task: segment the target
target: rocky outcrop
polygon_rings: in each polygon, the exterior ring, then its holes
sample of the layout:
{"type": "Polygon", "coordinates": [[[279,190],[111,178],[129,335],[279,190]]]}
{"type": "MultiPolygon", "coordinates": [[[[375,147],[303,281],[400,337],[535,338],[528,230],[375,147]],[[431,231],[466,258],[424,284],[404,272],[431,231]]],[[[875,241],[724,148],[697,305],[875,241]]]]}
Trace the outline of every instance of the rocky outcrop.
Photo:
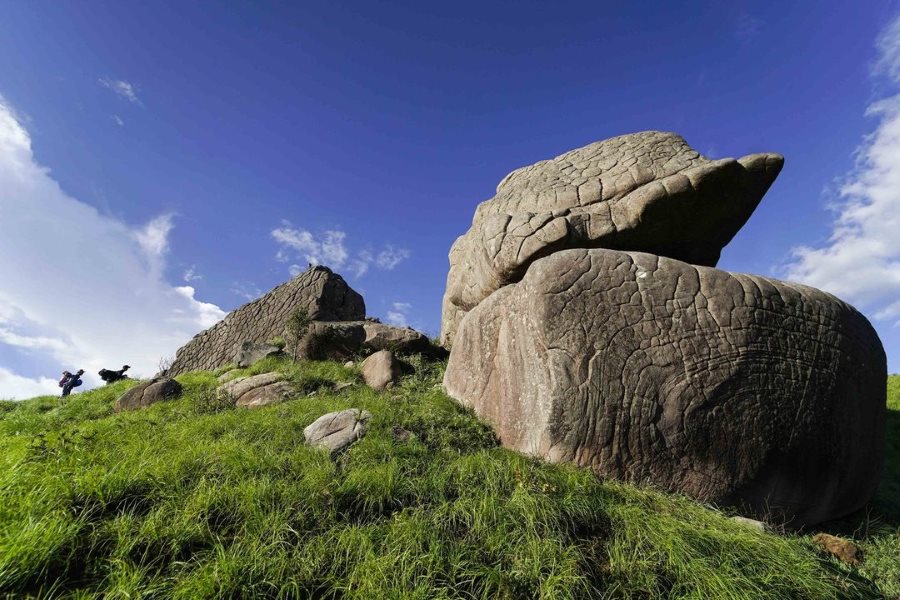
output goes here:
{"type": "Polygon", "coordinates": [[[144,408],[161,401],[174,399],[181,395],[183,389],[180,383],[173,379],[166,377],[157,377],[139,384],[131,388],[115,401],[114,412],[133,410],[144,408]]]}
{"type": "Polygon", "coordinates": [[[607,139],[514,171],[501,180],[495,196],[477,207],[471,228],[455,242],[450,252],[450,264],[442,316],[442,343],[450,347],[461,317],[498,289],[522,278],[532,261],[568,248],[604,248],[642,251],[707,266],[715,266],[721,250],[744,224],[782,168],[784,158],[774,153],[754,154],[738,159],[709,160],[697,153],[677,134],[651,131],[607,139]]]}
{"type": "Polygon", "coordinates": [[[312,323],[308,333],[301,341],[298,355],[307,360],[325,360],[344,361],[366,351],[373,352],[389,350],[402,354],[421,354],[432,356],[440,353],[440,349],[436,348],[425,335],[409,327],[397,327],[370,320],[345,322],[320,322],[312,323]]]}
{"type": "Polygon", "coordinates": [[[464,316],[443,381],[448,393],[492,423],[504,446],[555,461],[573,462],[603,475],[686,493],[702,501],[745,506],[754,517],[768,515],[797,524],[813,523],[847,514],[865,504],[878,484],[884,441],[886,362],[879,339],[866,319],[846,303],[815,289],[756,276],[734,274],[649,254],[583,248],[558,252],[532,263],[521,281],[494,292],[464,316]]]}
{"type": "Polygon", "coordinates": [[[269,357],[278,356],[282,354],[281,348],[270,344],[245,341],[238,346],[238,350],[233,361],[239,368],[245,368],[250,366],[259,361],[269,357]]]}
{"type": "Polygon", "coordinates": [[[307,444],[314,447],[325,448],[334,456],[346,449],[365,435],[367,428],[367,424],[373,415],[368,411],[357,409],[348,409],[326,414],[320,417],[304,429],[304,436],[307,444]]]}
{"type": "Polygon", "coordinates": [[[220,322],[196,336],[178,351],[175,360],[165,374],[173,375],[195,370],[212,370],[231,362],[239,346],[245,342],[263,343],[272,338],[285,336],[285,326],[289,316],[295,309],[305,309],[311,319],[321,321],[359,320],[365,317],[364,299],[348,285],[341,276],[322,266],[315,266],[261,297],[231,312],[220,322]]]}

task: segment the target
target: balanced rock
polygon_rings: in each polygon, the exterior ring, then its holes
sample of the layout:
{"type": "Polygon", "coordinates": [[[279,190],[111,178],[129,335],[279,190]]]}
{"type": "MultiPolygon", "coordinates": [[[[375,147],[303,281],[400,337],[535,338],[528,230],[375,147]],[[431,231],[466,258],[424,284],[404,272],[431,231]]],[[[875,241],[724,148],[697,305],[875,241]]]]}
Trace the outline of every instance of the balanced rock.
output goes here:
{"type": "Polygon", "coordinates": [[[131,388],[115,401],[114,408],[115,412],[140,409],[164,400],[174,399],[181,395],[183,389],[180,383],[173,379],[166,377],[157,377],[131,388]]]}
{"type": "Polygon", "coordinates": [[[332,456],[344,450],[364,436],[367,430],[367,424],[372,415],[369,411],[357,409],[347,409],[342,411],[329,413],[320,417],[304,429],[304,435],[307,445],[329,449],[332,456]]]}
{"type": "Polygon", "coordinates": [[[228,363],[234,358],[235,349],[243,342],[263,343],[267,340],[284,335],[287,321],[291,313],[297,309],[305,309],[310,319],[324,321],[359,320],[365,317],[364,299],[348,285],[341,276],[321,265],[310,269],[274,289],[267,294],[229,313],[223,320],[196,336],[187,344],[178,350],[175,360],[167,371],[168,376],[195,370],[212,370],[228,363]]]}
{"type": "Polygon", "coordinates": [[[236,354],[234,358],[234,363],[240,368],[245,368],[250,366],[259,361],[269,357],[278,356],[282,354],[281,348],[270,344],[245,341],[239,344],[236,354]]]}
{"type": "Polygon", "coordinates": [[[839,517],[862,507],[878,484],[883,456],[887,366],[882,345],[868,321],[848,304],[816,289],[757,276],[736,274],[648,254],[596,249],[560,251],[532,263],[520,282],[500,288],[470,311],[461,322],[443,382],[448,393],[492,423],[504,446],[551,460],[570,462],[593,469],[598,474],[684,493],[706,502],[743,506],[753,516],[770,516],[799,526],[839,517]]]}
{"type": "Polygon", "coordinates": [[[771,153],[749,155],[739,159],[710,160],[700,155],[675,133],[648,131],[603,140],[512,172],[500,182],[495,196],[477,207],[471,228],[453,244],[442,316],[442,344],[451,346],[460,319],[494,291],[521,278],[533,261],[557,251],[572,248],[605,248],[648,252],[701,265],[716,266],[721,250],[748,219],[783,166],[783,156],[771,153]]]}
{"type": "Polygon", "coordinates": [[[361,366],[361,374],[366,384],[370,387],[378,391],[384,390],[389,386],[394,384],[400,377],[403,371],[403,364],[395,357],[394,353],[388,350],[381,350],[367,357],[361,366]]]}

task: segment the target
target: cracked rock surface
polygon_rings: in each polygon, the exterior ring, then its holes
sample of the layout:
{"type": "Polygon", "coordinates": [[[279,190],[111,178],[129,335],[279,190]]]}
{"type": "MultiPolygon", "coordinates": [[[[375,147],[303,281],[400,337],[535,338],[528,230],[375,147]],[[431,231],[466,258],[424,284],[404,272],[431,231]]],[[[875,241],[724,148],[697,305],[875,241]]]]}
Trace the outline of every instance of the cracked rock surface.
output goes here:
{"type": "Polygon", "coordinates": [[[305,442],[311,446],[325,448],[329,450],[332,456],[338,454],[364,436],[367,430],[367,424],[372,415],[369,411],[351,408],[341,411],[329,413],[320,417],[304,429],[305,442]]]}
{"type": "Polygon", "coordinates": [[[294,309],[305,308],[313,321],[331,321],[360,320],[365,317],[365,306],[362,296],[352,289],[341,276],[322,266],[316,266],[274,289],[265,295],[229,313],[223,320],[194,337],[190,342],[178,350],[175,360],[165,374],[172,376],[195,370],[213,370],[234,360],[236,350],[245,342],[262,344],[271,339],[285,335],[285,324],[294,309]]]}
{"type": "Polygon", "coordinates": [[[849,305],[820,290],[752,275],[734,274],[650,254],[599,249],[573,249],[554,253],[531,264],[521,281],[503,287],[478,304],[461,321],[443,383],[448,393],[491,423],[506,447],[557,461],[573,462],[599,474],[685,493],[702,501],[743,506],[751,516],[768,516],[800,526],[839,517],[864,505],[878,484],[883,454],[887,362],[881,343],[868,321],[849,305]]]}
{"type": "Polygon", "coordinates": [[[752,154],[739,159],[710,160],[692,149],[682,137],[673,133],[649,131],[607,139],[514,171],[501,180],[495,196],[478,206],[470,229],[453,244],[450,253],[450,266],[442,313],[442,344],[451,346],[460,319],[493,292],[520,279],[532,262],[554,252],[571,248],[605,248],[648,252],[700,265],[715,266],[721,250],[742,227],[782,168],[783,156],[772,153],[752,154]]]}
{"type": "Polygon", "coordinates": [[[221,385],[217,389],[218,393],[225,395],[233,401],[236,407],[249,408],[254,408],[285,401],[297,395],[296,388],[289,382],[284,380],[284,376],[277,372],[269,372],[247,377],[238,377],[221,385]]]}

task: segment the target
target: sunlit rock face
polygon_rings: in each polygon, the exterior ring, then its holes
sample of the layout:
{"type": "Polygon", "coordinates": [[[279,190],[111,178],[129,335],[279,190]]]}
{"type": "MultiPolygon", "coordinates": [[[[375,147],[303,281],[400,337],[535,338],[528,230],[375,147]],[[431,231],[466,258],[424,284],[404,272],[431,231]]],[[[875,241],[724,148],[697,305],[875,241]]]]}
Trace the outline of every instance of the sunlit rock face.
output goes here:
{"type": "Polygon", "coordinates": [[[747,513],[797,525],[820,522],[850,513],[866,503],[878,484],[883,456],[887,364],[881,343],[868,321],[849,305],[820,290],[751,275],[736,274],[648,254],[597,249],[560,251],[533,263],[521,281],[498,290],[464,316],[443,381],[447,392],[491,423],[504,446],[553,461],[572,462],[606,476],[687,494],[705,502],[742,506],[747,513]]]}
{"type": "Polygon", "coordinates": [[[707,266],[716,266],[721,250],[745,223],[782,168],[783,156],[774,153],[754,154],[738,159],[709,160],[691,148],[683,138],[673,133],[647,131],[604,140],[512,172],[500,182],[495,196],[477,207],[471,228],[455,242],[450,252],[450,266],[442,313],[442,343],[450,347],[459,322],[468,311],[502,286],[520,280],[532,261],[567,248],[602,248],[642,251],[707,266]]]}

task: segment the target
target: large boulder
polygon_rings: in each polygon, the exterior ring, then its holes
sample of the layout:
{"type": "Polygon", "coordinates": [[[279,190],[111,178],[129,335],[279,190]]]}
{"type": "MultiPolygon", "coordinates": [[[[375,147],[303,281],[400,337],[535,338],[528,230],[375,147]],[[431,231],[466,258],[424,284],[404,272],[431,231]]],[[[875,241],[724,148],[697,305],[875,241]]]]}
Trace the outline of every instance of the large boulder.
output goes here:
{"type": "Polygon", "coordinates": [[[187,344],[178,350],[176,358],[165,374],[173,375],[195,370],[212,370],[229,363],[234,357],[236,347],[243,342],[263,343],[272,338],[285,336],[286,323],[291,313],[297,309],[305,309],[310,319],[324,321],[359,320],[365,317],[364,299],[348,285],[341,276],[322,266],[313,267],[263,296],[231,312],[220,322],[196,336],[187,344]]]}
{"type": "Polygon", "coordinates": [[[749,514],[802,525],[839,517],[864,506],[877,486],[883,457],[887,361],[881,344],[869,322],[853,308],[829,294],[808,287],[750,275],[735,274],[643,253],[579,249],[558,252],[532,263],[520,282],[500,288],[462,319],[443,382],[448,393],[490,422],[506,447],[555,461],[571,462],[607,476],[688,494],[702,501],[742,506],[749,514]]]}
{"type": "Polygon", "coordinates": [[[139,384],[129,389],[120,397],[116,400],[113,411],[117,412],[144,408],[161,401],[174,399],[181,395],[183,389],[180,383],[173,379],[166,377],[157,377],[139,384]]]}
{"type": "Polygon", "coordinates": [[[563,249],[597,247],[648,252],[701,265],[716,266],[721,250],[748,219],[783,166],[783,156],[774,153],[754,154],[738,159],[711,160],[700,155],[675,133],[648,131],[600,141],[510,173],[500,182],[495,196],[478,206],[470,229],[453,244],[442,316],[442,343],[450,347],[459,322],[466,313],[500,287],[519,280],[533,261],[563,249]]]}

